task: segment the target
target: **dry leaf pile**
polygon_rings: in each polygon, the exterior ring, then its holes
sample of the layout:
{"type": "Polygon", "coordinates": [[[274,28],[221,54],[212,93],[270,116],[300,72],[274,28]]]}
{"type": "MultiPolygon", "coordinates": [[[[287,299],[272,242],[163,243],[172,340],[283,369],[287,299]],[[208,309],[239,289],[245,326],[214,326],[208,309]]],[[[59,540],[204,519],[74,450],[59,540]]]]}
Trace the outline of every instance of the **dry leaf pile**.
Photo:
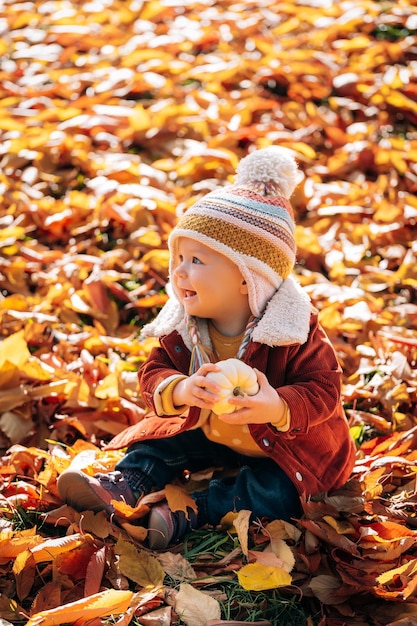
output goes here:
{"type": "MultiPolygon", "coordinates": [[[[38,0],[19,2],[4,1],[0,8],[0,226],[0,441],[1,447],[0,624],[52,625],[155,624],[199,626],[220,618],[221,595],[215,581],[236,579],[243,589],[258,591],[279,588],[284,596],[308,599],[312,608],[309,623],[323,626],[417,624],[417,502],[416,498],[417,372],[417,10],[412,0],[402,2],[355,0],[337,3],[304,0],[276,3],[271,0],[180,2],[176,0],[38,0]],[[88,472],[112,470],[120,455],[103,451],[103,443],[144,416],[136,382],[136,371],[153,344],[140,338],[140,329],[166,300],[167,238],[178,214],[216,185],[231,181],[237,162],[249,149],[277,143],[292,150],[305,176],[292,201],[297,216],[298,278],[311,295],[344,369],[343,398],[359,453],[352,480],[341,490],[304,503],[304,519],[250,527],[244,511],[222,531],[234,547],[215,560],[204,555],[193,564],[177,551],[154,555],[142,547],[149,501],[118,512],[125,522],[120,528],[100,514],[79,514],[62,505],[56,490],[56,478],[76,455],[88,472]]],[[[186,495],[169,494],[179,508],[187,503],[186,495]]]]}

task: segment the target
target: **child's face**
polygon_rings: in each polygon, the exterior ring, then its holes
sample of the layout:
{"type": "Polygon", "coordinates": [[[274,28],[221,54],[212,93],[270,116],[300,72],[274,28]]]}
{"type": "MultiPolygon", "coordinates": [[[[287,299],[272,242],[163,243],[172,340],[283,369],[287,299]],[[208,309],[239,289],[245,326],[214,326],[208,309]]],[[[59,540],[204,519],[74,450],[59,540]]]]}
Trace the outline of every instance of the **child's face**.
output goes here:
{"type": "Polygon", "coordinates": [[[176,292],[180,298],[187,314],[203,318],[211,319],[219,331],[227,335],[236,335],[243,331],[250,316],[247,286],[237,266],[225,256],[199,242],[187,237],[178,238],[176,254],[173,260],[173,270],[172,277],[176,292]]]}

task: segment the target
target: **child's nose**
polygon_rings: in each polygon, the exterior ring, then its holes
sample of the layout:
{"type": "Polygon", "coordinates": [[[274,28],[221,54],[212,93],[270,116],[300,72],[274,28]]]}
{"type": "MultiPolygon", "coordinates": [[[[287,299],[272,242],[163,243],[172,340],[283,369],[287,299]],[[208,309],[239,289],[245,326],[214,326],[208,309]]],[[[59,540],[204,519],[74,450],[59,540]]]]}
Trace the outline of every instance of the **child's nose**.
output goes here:
{"type": "Polygon", "coordinates": [[[182,278],[183,277],[187,274],[186,273],[185,267],[183,262],[182,262],[175,268],[174,273],[174,274],[182,278]]]}

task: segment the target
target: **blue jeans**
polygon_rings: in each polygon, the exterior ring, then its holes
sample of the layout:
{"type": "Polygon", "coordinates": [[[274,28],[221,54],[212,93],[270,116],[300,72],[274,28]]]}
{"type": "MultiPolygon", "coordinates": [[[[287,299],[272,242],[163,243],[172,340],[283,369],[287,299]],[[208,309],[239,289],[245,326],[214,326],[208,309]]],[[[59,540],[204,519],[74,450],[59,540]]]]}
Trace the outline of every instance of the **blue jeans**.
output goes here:
{"type": "Polygon", "coordinates": [[[135,443],[129,447],[125,456],[117,465],[116,469],[121,471],[131,488],[138,495],[148,493],[153,489],[163,489],[165,485],[182,476],[185,471],[194,472],[214,467],[234,470],[228,475],[213,475],[206,489],[191,493],[199,508],[198,520],[199,526],[208,523],[216,526],[227,512],[244,509],[252,511],[252,519],[264,518],[289,520],[301,514],[301,505],[297,490],[286,474],[272,459],[248,457],[238,454],[226,446],[208,440],[201,429],[184,432],[171,438],[158,439],[135,443]]]}

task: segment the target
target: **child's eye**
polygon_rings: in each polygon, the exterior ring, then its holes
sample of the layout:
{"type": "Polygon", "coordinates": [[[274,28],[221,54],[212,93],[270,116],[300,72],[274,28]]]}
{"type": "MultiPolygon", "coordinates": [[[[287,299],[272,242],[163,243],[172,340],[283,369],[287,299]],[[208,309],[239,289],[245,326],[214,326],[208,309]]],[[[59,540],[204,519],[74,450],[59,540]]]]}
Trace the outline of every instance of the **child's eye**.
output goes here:
{"type": "Polygon", "coordinates": [[[199,258],[194,256],[192,259],[192,263],[195,264],[200,264],[202,263],[199,258]]]}

